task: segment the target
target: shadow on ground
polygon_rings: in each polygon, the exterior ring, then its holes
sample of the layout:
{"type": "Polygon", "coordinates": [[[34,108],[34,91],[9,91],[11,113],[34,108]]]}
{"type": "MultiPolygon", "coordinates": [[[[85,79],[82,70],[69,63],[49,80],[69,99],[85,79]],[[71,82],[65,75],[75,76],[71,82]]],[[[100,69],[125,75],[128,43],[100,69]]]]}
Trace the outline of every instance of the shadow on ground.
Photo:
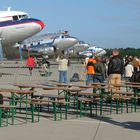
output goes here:
{"type": "Polygon", "coordinates": [[[102,116],[100,117],[93,118],[99,120],[101,121],[99,122],[104,122],[119,126],[127,129],[131,129],[140,131],[140,122],[134,121],[118,122],[120,121],[113,120],[113,118],[109,117],[102,116]]]}

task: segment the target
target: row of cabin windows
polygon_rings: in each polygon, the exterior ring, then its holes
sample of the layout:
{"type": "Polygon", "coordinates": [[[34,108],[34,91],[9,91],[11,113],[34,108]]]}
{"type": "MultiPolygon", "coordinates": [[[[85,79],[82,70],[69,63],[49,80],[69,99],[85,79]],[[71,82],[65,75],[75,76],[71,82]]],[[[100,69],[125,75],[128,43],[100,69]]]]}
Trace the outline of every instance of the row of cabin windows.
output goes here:
{"type": "Polygon", "coordinates": [[[24,19],[28,18],[28,15],[17,15],[19,16],[15,15],[17,16],[13,16],[13,21],[24,19]]]}

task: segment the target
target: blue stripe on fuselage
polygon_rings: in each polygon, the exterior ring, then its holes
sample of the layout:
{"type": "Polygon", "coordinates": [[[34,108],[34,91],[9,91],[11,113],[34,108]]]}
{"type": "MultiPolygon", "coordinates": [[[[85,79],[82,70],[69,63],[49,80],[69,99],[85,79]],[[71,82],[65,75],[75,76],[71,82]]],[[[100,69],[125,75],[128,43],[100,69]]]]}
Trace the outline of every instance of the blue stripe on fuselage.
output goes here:
{"type": "Polygon", "coordinates": [[[28,19],[24,19],[12,21],[4,21],[0,22],[0,27],[10,26],[15,25],[23,24],[28,23],[41,21],[39,20],[30,18],[28,19]]]}

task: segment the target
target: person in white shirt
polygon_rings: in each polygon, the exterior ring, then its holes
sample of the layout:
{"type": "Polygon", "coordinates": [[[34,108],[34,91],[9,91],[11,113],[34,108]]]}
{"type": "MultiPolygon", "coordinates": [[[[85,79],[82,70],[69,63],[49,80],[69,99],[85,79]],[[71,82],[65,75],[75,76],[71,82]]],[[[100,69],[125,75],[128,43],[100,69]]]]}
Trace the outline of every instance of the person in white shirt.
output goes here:
{"type": "Polygon", "coordinates": [[[130,79],[134,71],[134,68],[131,62],[132,61],[128,61],[125,66],[125,79],[126,81],[130,81],[130,79]]]}
{"type": "Polygon", "coordinates": [[[59,83],[68,83],[67,73],[68,69],[68,59],[65,58],[64,55],[59,56],[61,57],[58,56],[56,60],[57,63],[58,61],[59,67],[58,65],[59,77],[59,83]]]}

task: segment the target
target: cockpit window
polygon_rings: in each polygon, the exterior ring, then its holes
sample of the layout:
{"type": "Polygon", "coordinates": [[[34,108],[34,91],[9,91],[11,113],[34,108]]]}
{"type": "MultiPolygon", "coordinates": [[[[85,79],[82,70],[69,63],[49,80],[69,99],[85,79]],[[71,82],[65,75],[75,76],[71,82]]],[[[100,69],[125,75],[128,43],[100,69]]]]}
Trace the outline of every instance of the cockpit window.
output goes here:
{"type": "Polygon", "coordinates": [[[54,39],[60,38],[59,37],[59,36],[55,36],[54,39]]]}
{"type": "Polygon", "coordinates": [[[19,15],[19,19],[27,19],[28,17],[28,15],[19,15]]]}
{"type": "Polygon", "coordinates": [[[19,16],[13,16],[13,21],[18,20],[19,20],[18,17],[19,16]]]}
{"type": "Polygon", "coordinates": [[[70,36],[69,35],[65,35],[65,38],[69,38],[70,36]]]}

